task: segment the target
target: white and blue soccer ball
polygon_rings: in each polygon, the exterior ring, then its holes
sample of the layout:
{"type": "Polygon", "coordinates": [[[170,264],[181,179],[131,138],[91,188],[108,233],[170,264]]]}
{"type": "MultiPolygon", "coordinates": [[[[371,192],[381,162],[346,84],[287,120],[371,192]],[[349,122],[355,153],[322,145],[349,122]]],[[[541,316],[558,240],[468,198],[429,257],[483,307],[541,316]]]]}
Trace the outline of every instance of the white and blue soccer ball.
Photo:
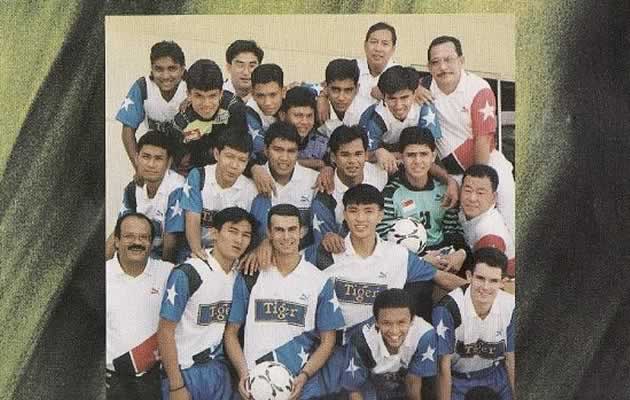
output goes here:
{"type": "Polygon", "coordinates": [[[266,361],[257,365],[249,371],[248,388],[254,400],[286,400],[289,398],[293,385],[294,378],[290,371],[282,364],[274,361],[266,361]]]}
{"type": "Polygon", "coordinates": [[[397,221],[392,227],[387,236],[387,240],[394,243],[402,245],[417,255],[422,252],[426,246],[427,240],[427,235],[426,230],[421,223],[411,218],[405,218],[397,221]]]}

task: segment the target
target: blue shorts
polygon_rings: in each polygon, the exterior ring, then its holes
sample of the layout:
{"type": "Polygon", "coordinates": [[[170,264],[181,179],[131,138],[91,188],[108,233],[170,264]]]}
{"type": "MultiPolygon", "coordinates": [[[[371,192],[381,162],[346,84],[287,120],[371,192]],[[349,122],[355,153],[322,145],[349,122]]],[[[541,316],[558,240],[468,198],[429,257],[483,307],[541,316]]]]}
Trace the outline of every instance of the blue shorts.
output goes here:
{"type": "MultiPolygon", "coordinates": [[[[233,396],[230,373],[226,362],[222,360],[212,360],[199,364],[194,364],[190,367],[181,371],[185,384],[193,400],[231,400],[233,396]]],[[[163,377],[161,382],[162,400],[169,400],[169,383],[168,378],[163,377]]]]}
{"type": "Polygon", "coordinates": [[[465,394],[467,391],[477,386],[486,386],[498,393],[501,400],[512,400],[512,394],[507,375],[507,371],[504,364],[502,363],[497,366],[490,369],[487,374],[479,377],[473,375],[471,378],[452,376],[452,391],[451,400],[464,400],[465,394]]]}

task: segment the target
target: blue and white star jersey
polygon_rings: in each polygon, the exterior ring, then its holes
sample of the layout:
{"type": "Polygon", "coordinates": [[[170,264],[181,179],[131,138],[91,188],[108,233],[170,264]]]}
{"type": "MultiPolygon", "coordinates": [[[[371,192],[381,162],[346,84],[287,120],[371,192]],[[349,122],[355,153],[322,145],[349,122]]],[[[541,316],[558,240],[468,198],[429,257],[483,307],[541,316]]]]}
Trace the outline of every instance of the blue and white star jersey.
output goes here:
{"type": "Polygon", "coordinates": [[[138,78],[131,87],[126,97],[120,107],[116,115],[116,119],[124,125],[136,130],[144,120],[146,128],[162,131],[173,120],[174,116],[178,113],[180,104],[187,98],[187,86],[183,79],[179,84],[175,93],[171,100],[166,101],[162,96],[159,88],[149,76],[138,78]]]}
{"type": "Polygon", "coordinates": [[[325,121],[318,127],[318,131],[329,138],[334,130],[341,125],[350,126],[359,124],[360,119],[365,110],[369,108],[372,103],[372,101],[357,94],[349,105],[341,120],[330,104],[329,115],[329,119],[325,121]]]}
{"type": "Polygon", "coordinates": [[[106,367],[126,375],[133,375],[151,368],[157,361],[157,333],[161,300],[164,292],[168,277],[174,264],[149,258],[144,270],[140,275],[133,277],[124,272],[116,255],[106,263],[106,367]]]}
{"type": "Polygon", "coordinates": [[[362,59],[356,59],[359,70],[359,80],[358,82],[359,86],[358,90],[357,97],[362,97],[368,100],[372,104],[377,102],[378,100],[372,97],[371,92],[373,88],[377,86],[380,77],[383,72],[393,66],[399,65],[390,59],[388,63],[380,74],[376,76],[374,76],[370,73],[368,64],[366,59],[364,58],[362,59]]]}
{"type": "MultiPolygon", "coordinates": [[[[320,192],[316,194],[315,198],[312,205],[313,220],[312,227],[313,227],[314,249],[316,250],[326,233],[331,232],[345,236],[347,231],[343,224],[344,220],[343,212],[344,208],[342,200],[345,193],[349,188],[341,181],[335,172],[334,179],[334,190],[332,194],[320,192]]],[[[387,172],[378,166],[374,164],[366,162],[364,165],[364,177],[362,183],[371,185],[382,191],[386,184],[388,179],[387,172]]]]}
{"type": "Polygon", "coordinates": [[[252,158],[259,160],[265,160],[264,153],[265,144],[264,141],[266,131],[271,124],[277,120],[276,116],[268,116],[263,113],[253,98],[251,98],[246,104],[247,106],[245,112],[246,123],[248,131],[252,138],[253,144],[252,158]]]}
{"type": "Polygon", "coordinates": [[[488,315],[483,319],[479,318],[474,308],[471,298],[471,291],[469,285],[453,290],[434,307],[432,317],[438,338],[438,355],[452,354],[451,369],[456,373],[468,373],[493,367],[505,358],[504,353],[515,351],[514,332],[514,317],[515,299],[513,295],[500,289],[488,315]]]}
{"type": "MultiPolygon", "coordinates": [[[[202,248],[211,248],[213,241],[209,229],[212,225],[213,218],[216,213],[227,207],[236,206],[250,211],[252,202],[257,193],[254,183],[243,175],[239,176],[233,186],[223,189],[216,180],[216,172],[217,164],[191,170],[181,191],[181,208],[185,211],[201,214],[201,231],[202,248]]],[[[185,219],[182,212],[174,222],[174,231],[183,232],[185,219]]]]}
{"type": "MultiPolygon", "coordinates": [[[[286,276],[282,276],[275,266],[261,271],[250,293],[243,277],[239,275],[235,283],[232,307],[229,318],[230,323],[245,324],[244,345],[244,353],[249,368],[253,367],[257,360],[306,332],[313,331],[319,332],[336,330],[344,326],[342,314],[330,280],[325,277],[323,273],[310,263],[301,258],[297,267],[286,276]]],[[[294,363],[305,364],[306,356],[294,352],[294,363]]]]}
{"type": "Polygon", "coordinates": [[[303,140],[299,147],[298,160],[312,159],[323,160],[328,152],[328,148],[329,136],[313,128],[303,140]]]}
{"type": "Polygon", "coordinates": [[[178,353],[178,361],[182,369],[189,368],[195,362],[201,362],[224,356],[222,341],[225,325],[230,311],[234,283],[238,271],[230,270],[227,274],[207,249],[208,263],[198,259],[188,259],[186,263],[178,265],[169,276],[162,302],[160,313],[161,318],[178,323],[175,332],[175,337],[178,353]]]}
{"type": "Polygon", "coordinates": [[[354,363],[360,368],[366,368],[369,372],[368,384],[362,385],[361,391],[366,399],[383,399],[406,398],[405,378],[407,374],[412,374],[420,377],[435,376],[437,372],[437,340],[433,326],[421,318],[416,316],[412,320],[406,338],[396,354],[390,354],[386,346],[381,333],[377,330],[373,320],[363,326],[361,331],[352,336],[348,345],[354,346],[359,357],[354,363]]]}
{"type": "Polygon", "coordinates": [[[118,214],[119,218],[129,213],[136,212],[146,215],[153,223],[155,230],[155,236],[152,244],[151,257],[158,259],[162,258],[162,246],[164,233],[173,232],[174,215],[178,213],[181,215],[181,208],[178,190],[182,188],[185,181],[184,177],[171,170],[167,170],[161,183],[154,197],[149,199],[146,186],[138,186],[133,181],[129,183],[124,192],[123,197],[122,204],[118,214]]]}
{"type": "MultiPolygon", "coordinates": [[[[303,167],[296,163],[293,173],[289,182],[284,186],[274,181],[276,186],[276,193],[270,197],[260,194],[255,197],[251,206],[251,212],[259,223],[258,228],[258,235],[260,239],[266,237],[267,225],[267,216],[271,207],[280,204],[290,204],[298,208],[300,212],[302,226],[305,228],[301,243],[302,248],[312,242],[311,221],[312,223],[311,206],[315,193],[313,187],[318,175],[316,171],[303,167]]],[[[271,174],[268,163],[263,166],[267,173],[271,174]]]]}
{"type": "Polygon", "coordinates": [[[372,315],[372,309],[375,297],[382,291],[391,288],[397,288],[402,289],[407,282],[426,281],[432,280],[437,270],[429,263],[418,257],[403,246],[382,240],[377,236],[374,250],[372,255],[364,258],[355,253],[349,234],[345,238],[345,251],[338,254],[331,254],[320,249],[317,255],[317,267],[323,270],[325,275],[332,279],[337,297],[346,323],[345,327],[350,328],[369,319],[372,315]]]}
{"type": "Polygon", "coordinates": [[[413,127],[417,126],[430,129],[434,138],[437,139],[441,137],[441,132],[439,123],[434,106],[429,104],[418,105],[414,101],[405,120],[401,121],[394,117],[390,110],[385,106],[384,102],[380,102],[367,109],[362,115],[359,124],[367,130],[368,134],[368,150],[372,151],[379,148],[397,144],[402,130],[408,127],[413,127]]]}

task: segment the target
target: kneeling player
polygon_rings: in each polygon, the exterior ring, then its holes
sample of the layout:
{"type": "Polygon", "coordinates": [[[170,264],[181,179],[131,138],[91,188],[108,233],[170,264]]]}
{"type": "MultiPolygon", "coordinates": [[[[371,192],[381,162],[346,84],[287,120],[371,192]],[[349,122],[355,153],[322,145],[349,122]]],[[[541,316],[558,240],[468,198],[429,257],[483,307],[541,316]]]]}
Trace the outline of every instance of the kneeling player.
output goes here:
{"type": "Polygon", "coordinates": [[[515,355],[514,334],[514,314],[515,300],[514,296],[501,290],[506,279],[507,257],[497,248],[484,247],[475,251],[473,271],[466,271],[470,284],[452,291],[435,306],[433,313],[433,321],[438,337],[439,372],[438,377],[439,400],[463,400],[466,393],[472,388],[478,386],[487,386],[497,392],[502,400],[509,400],[513,397],[515,377],[514,372],[515,355]]]}
{"type": "Polygon", "coordinates": [[[192,258],[175,268],[169,277],[161,308],[158,335],[159,349],[166,375],[162,380],[162,399],[188,399],[229,400],[233,395],[230,376],[223,350],[222,337],[232,301],[232,291],[237,273],[233,268],[235,262],[248,249],[255,226],[255,221],[249,213],[239,207],[229,207],[215,214],[213,221],[215,242],[212,250],[205,249],[207,259],[192,258]]]}

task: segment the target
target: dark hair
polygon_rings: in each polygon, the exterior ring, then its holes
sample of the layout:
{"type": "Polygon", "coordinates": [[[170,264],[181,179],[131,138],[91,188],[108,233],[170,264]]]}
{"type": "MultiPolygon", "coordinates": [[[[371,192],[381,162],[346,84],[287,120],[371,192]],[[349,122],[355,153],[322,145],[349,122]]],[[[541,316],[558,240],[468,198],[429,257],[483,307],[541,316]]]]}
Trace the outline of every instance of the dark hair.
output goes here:
{"type": "Polygon", "coordinates": [[[380,310],[386,308],[408,308],[412,319],[414,315],[412,308],[410,297],[405,290],[397,288],[390,288],[379,293],[375,298],[373,305],[373,313],[374,317],[378,322],[378,315],[380,310]]]}
{"type": "Polygon", "coordinates": [[[252,87],[258,84],[264,84],[272,82],[275,82],[282,88],[284,84],[283,76],[283,72],[280,66],[276,64],[261,64],[255,68],[251,75],[252,87]]]}
{"type": "Polygon", "coordinates": [[[317,109],[316,99],[316,95],[313,91],[306,87],[301,86],[297,86],[288,90],[282,105],[282,110],[287,112],[290,108],[297,107],[309,107],[316,111],[317,109]]]}
{"type": "Polygon", "coordinates": [[[242,53],[252,53],[257,57],[258,63],[262,63],[264,55],[264,51],[260,48],[254,40],[236,40],[227,47],[226,53],[226,63],[231,64],[234,58],[238,55],[242,53]]]}
{"type": "Polygon", "coordinates": [[[408,89],[414,92],[417,88],[419,83],[420,75],[414,68],[397,65],[398,66],[393,66],[384,71],[379,78],[377,86],[384,95],[392,95],[399,91],[408,89]]]}
{"type": "Polygon", "coordinates": [[[220,152],[227,146],[235,150],[245,153],[251,153],[253,145],[253,142],[251,137],[247,131],[236,126],[232,126],[223,131],[218,135],[215,148],[220,152]]]}
{"type": "Polygon", "coordinates": [[[498,400],[501,398],[496,391],[491,388],[487,386],[475,386],[466,392],[464,400],[498,400]]]}
{"type": "Polygon", "coordinates": [[[291,204],[278,204],[270,208],[268,213],[267,220],[267,226],[270,227],[271,225],[271,219],[273,215],[286,216],[293,216],[297,217],[300,227],[302,224],[300,213],[298,208],[291,204]]]}
{"type": "Polygon", "coordinates": [[[234,206],[225,208],[215,214],[212,220],[212,226],[218,230],[222,230],[221,229],[226,222],[237,223],[242,221],[246,221],[250,224],[252,229],[252,233],[256,231],[257,226],[257,222],[253,215],[243,209],[239,207],[234,206]]]}
{"type": "Polygon", "coordinates": [[[136,212],[132,212],[123,215],[119,217],[116,223],[114,231],[114,236],[118,239],[120,239],[122,222],[128,218],[133,217],[145,220],[149,224],[150,228],[150,242],[152,242],[156,234],[154,225],[150,218],[148,218],[145,214],[136,212]]]}
{"type": "Polygon", "coordinates": [[[464,173],[462,179],[462,186],[466,177],[469,176],[479,178],[486,178],[486,177],[490,180],[493,193],[496,192],[499,182],[498,174],[494,168],[490,166],[483,164],[474,164],[467,169],[464,173]]]}
{"type": "Polygon", "coordinates": [[[189,68],[185,79],[189,94],[192,89],[207,91],[217,89],[221,90],[223,86],[223,75],[218,65],[214,61],[207,59],[199,59],[192,64],[189,68]]]}
{"type": "Polygon", "coordinates": [[[430,129],[417,126],[415,127],[410,127],[404,128],[401,132],[399,139],[399,150],[401,153],[405,151],[405,148],[410,145],[425,145],[429,147],[431,151],[435,151],[436,147],[435,140],[432,133],[430,129]]]}
{"type": "Polygon", "coordinates": [[[440,36],[434,39],[433,39],[428,48],[427,53],[427,60],[431,61],[430,60],[430,54],[432,47],[442,44],[450,42],[454,44],[457,56],[461,56],[463,55],[461,43],[457,38],[450,36],[440,36]]]}
{"type": "Polygon", "coordinates": [[[368,140],[366,132],[360,126],[356,125],[352,126],[341,125],[334,129],[330,137],[328,145],[332,153],[335,154],[339,149],[342,145],[347,144],[359,138],[362,142],[364,150],[368,151],[367,150],[368,146],[368,140]]]}
{"type": "Polygon", "coordinates": [[[146,145],[150,145],[162,148],[166,150],[168,158],[172,155],[172,143],[171,139],[163,133],[153,130],[148,130],[138,141],[137,148],[137,152],[140,153],[142,147],[146,145]]]}
{"type": "Polygon", "coordinates": [[[396,46],[397,41],[397,37],[396,32],[394,27],[384,22],[379,22],[375,24],[371,26],[370,26],[366,34],[365,41],[366,43],[369,39],[369,37],[373,32],[381,30],[386,30],[390,31],[392,38],[393,45],[396,46]]]}
{"type": "Polygon", "coordinates": [[[278,138],[293,142],[298,146],[300,145],[301,139],[299,135],[295,126],[287,122],[280,121],[276,121],[270,125],[265,133],[264,141],[266,146],[270,145],[274,139],[278,138]]]}
{"type": "Polygon", "coordinates": [[[356,87],[358,83],[360,72],[356,60],[343,59],[339,58],[340,59],[335,59],[328,63],[325,72],[325,79],[326,83],[330,84],[331,82],[349,79],[353,81],[356,87]]]}
{"type": "Polygon", "coordinates": [[[506,274],[508,261],[507,256],[500,250],[494,247],[482,247],[473,252],[473,258],[474,261],[471,268],[471,272],[474,272],[477,265],[483,263],[491,267],[500,268],[503,276],[506,274]]]}
{"type": "Polygon", "coordinates": [[[150,56],[150,61],[152,65],[157,59],[165,57],[170,57],[175,63],[185,67],[185,57],[183,52],[181,48],[178,44],[173,41],[163,41],[156,43],[151,47],[150,56]]]}
{"type": "Polygon", "coordinates": [[[384,208],[384,198],[382,193],[375,187],[371,185],[362,183],[349,189],[344,193],[342,201],[344,206],[344,209],[351,205],[369,205],[374,204],[378,205],[381,210],[384,208]]]}

